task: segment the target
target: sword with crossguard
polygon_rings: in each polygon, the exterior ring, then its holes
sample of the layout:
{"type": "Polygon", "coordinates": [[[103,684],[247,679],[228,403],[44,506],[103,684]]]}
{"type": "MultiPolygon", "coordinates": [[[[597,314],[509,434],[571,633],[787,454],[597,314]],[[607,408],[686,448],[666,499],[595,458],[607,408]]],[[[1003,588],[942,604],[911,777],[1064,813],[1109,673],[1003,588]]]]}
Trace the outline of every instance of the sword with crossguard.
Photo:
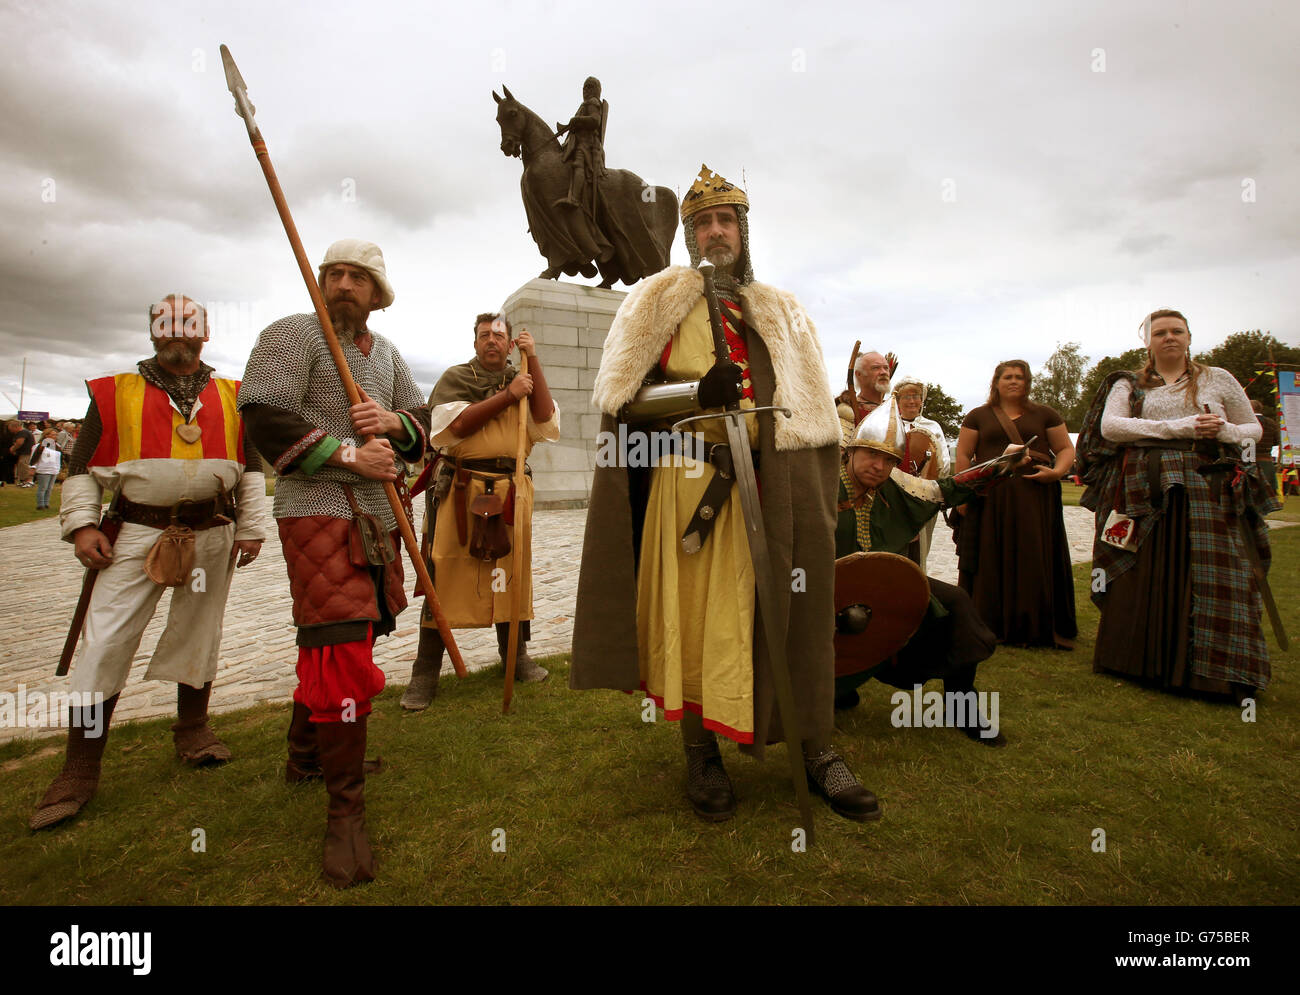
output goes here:
{"type": "MultiPolygon", "coordinates": [[[[727,404],[723,413],[700,415],[680,420],[671,427],[674,435],[689,423],[721,418],[726,428],[732,474],[741,505],[755,579],[757,598],[776,698],[780,711],[796,797],[809,846],[815,842],[814,824],[785,644],[778,636],[775,621],[781,609],[777,603],[766,534],[758,494],[753,459],[744,418],[767,411],[778,412],[789,418],[793,413],[785,407],[769,406],[742,409],[737,400],[727,404]]],[[[717,364],[726,363],[729,357],[713,275],[714,264],[705,258],[698,267],[703,279],[717,364]]],[[[682,541],[688,553],[689,537],[682,541]]]]}

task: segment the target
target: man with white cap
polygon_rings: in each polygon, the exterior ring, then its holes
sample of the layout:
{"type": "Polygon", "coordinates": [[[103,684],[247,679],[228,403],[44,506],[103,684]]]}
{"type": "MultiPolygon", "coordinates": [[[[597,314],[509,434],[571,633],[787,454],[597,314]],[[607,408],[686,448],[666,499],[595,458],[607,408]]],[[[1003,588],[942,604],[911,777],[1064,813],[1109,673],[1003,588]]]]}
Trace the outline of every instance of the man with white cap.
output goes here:
{"type": "Polygon", "coordinates": [[[316,314],[289,315],[264,329],[249,359],[238,402],[251,434],[278,474],[274,508],[289,574],[299,650],[286,779],[291,783],[323,777],[330,797],[323,869],[326,880],[340,888],[373,879],[373,860],[364,821],[364,757],[370,700],[384,688],[385,676],[373,663],[373,640],[394,630],[396,616],[405,606],[399,543],[392,541],[396,524],[382,485],[399,477],[398,457],[415,463],[426,450],[428,411],[407,365],[390,341],[367,327],[371,311],[389,306],[395,300],[380,247],[361,239],[343,239],[329,247],[319,269],[319,284],[349,369],[362,393],[363,402],[351,407],[316,314]],[[379,525],[368,538],[362,533],[374,519],[379,525]],[[372,436],[363,446],[356,439],[372,436]]]}
{"type": "MultiPolygon", "coordinates": [[[[927,385],[914,376],[908,375],[897,379],[893,392],[906,436],[906,445],[901,470],[909,474],[931,480],[937,480],[949,474],[950,459],[947,444],[941,425],[921,414],[928,392],[927,385]]],[[[906,555],[915,560],[924,572],[935,524],[935,518],[931,518],[909,547],[906,555]]]]}

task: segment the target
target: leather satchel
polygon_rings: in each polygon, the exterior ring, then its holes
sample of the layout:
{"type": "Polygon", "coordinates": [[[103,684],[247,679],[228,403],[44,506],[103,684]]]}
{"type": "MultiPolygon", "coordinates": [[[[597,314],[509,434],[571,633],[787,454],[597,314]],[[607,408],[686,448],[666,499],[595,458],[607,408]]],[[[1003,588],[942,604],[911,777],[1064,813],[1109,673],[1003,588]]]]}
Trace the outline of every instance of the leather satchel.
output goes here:
{"type": "Polygon", "coordinates": [[[469,513],[473,521],[469,547],[470,554],[481,561],[494,561],[506,556],[511,552],[511,544],[504,513],[505,507],[501,497],[493,492],[494,481],[488,480],[485,492],[474,498],[469,507],[469,513]]]}
{"type": "Polygon", "coordinates": [[[343,484],[354,517],[349,530],[349,559],[353,565],[360,568],[387,565],[397,557],[390,535],[375,516],[361,512],[350,485],[343,484]]]}

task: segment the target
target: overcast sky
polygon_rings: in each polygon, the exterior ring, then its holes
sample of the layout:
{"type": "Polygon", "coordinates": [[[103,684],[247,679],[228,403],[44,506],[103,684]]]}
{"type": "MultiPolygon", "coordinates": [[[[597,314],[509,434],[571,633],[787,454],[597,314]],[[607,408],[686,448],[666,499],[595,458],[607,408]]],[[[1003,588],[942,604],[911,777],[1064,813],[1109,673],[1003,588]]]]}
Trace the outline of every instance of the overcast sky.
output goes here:
{"type": "MultiPolygon", "coordinates": [[[[23,357],[27,360],[25,408],[79,416],[86,406],[83,378],[127,369],[148,353],[148,305],[173,290],[213,304],[214,335],[204,357],[222,372],[239,376],[259,329],[279,316],[312,308],[221,72],[220,42],[234,53],[313,266],[336,237],[359,235],[382,245],[397,301],[371,324],[396,342],[426,389],[445,366],[468,359],[473,315],[496,307],[545,265],[526,231],[517,160],[503,156],[491,92],[502,85],[547,120],[566,120],[580,104],[583,78],[598,75],[610,105],[606,162],[683,192],[703,163],[749,188],[755,276],[796,293],[816,321],[837,390],[854,340],[899,354],[903,371],[940,384],[967,407],[982,402],[996,361],[1019,356],[1037,367],[1060,342],[1078,341],[1092,361],[1139,344],[1135,325],[1153,307],[1176,306],[1189,316],[1195,348],[1207,348],[1235,331],[1258,328],[1300,344],[1300,111],[1300,7],[1293,2],[871,3],[626,4],[530,3],[81,3],[0,1],[0,192],[3,202],[0,410],[16,408],[23,357]]],[[[673,261],[687,262],[679,229],[673,261]]]]}

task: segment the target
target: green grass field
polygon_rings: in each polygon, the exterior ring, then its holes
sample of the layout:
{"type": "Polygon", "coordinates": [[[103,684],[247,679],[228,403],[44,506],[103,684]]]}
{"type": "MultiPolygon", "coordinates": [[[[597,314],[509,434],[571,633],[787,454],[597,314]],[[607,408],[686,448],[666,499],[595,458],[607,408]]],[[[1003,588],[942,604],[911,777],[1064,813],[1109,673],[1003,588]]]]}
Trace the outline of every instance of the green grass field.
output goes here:
{"type": "MultiPolygon", "coordinates": [[[[518,687],[511,716],[500,715],[500,676],[444,677],[439,699],[422,715],[402,714],[396,686],[379,698],[371,722],[371,752],[384,754],[386,769],[368,780],[369,825],[380,866],[376,883],[340,893],[317,882],[326,797],[320,785],[289,788],[281,781],[288,708],[269,706],[217,717],[216,726],[237,757],[223,768],[192,772],[173,758],[166,719],[122,726],[110,732],[101,792],[74,823],[36,835],[25,827],[30,810],[61,763],[61,740],[26,741],[0,746],[0,904],[387,904],[393,903],[760,904],[837,903],[934,904],[1282,904],[1300,901],[1300,815],[1291,778],[1300,741],[1300,705],[1294,671],[1300,653],[1273,650],[1273,685],[1261,696],[1255,723],[1244,722],[1238,708],[1153,692],[1089,671],[1097,614],[1086,597],[1086,565],[1076,569],[1081,640],[1075,652],[1002,649],[981,668],[980,689],[998,692],[1006,750],[982,748],[949,729],[894,729],[888,688],[869,682],[858,709],[838,716],[837,746],[882,803],[884,819],[866,826],[843,821],[816,801],[818,845],[801,854],[790,849],[797,818],[782,746],[760,765],[723,746],[741,805],[735,821],[711,826],[694,818],[683,798],[684,766],[675,726],[643,722],[637,700],[619,693],[568,691],[563,658],[545,685],[518,687]],[[1098,829],[1105,832],[1105,852],[1093,849],[1098,829]],[[199,828],[207,849],[195,853],[199,828]]],[[[1290,632],[1300,637],[1300,528],[1275,531],[1273,586],[1290,632]]]]}

